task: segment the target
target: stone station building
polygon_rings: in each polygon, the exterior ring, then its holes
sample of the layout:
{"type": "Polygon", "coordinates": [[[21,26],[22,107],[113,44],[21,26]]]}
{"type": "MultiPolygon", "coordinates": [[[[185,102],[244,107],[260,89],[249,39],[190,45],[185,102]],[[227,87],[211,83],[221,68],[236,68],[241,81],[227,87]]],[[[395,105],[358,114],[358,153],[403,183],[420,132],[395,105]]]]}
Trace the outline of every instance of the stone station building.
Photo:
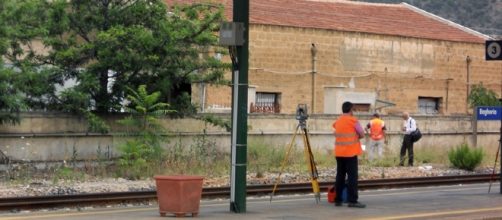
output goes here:
{"type": "MultiPolygon", "coordinates": [[[[360,112],[380,112],[386,114],[408,111],[413,114],[428,115],[452,115],[472,113],[467,104],[468,89],[476,84],[480,84],[500,94],[502,77],[502,63],[485,61],[485,40],[491,39],[485,35],[422,10],[406,3],[396,4],[382,4],[337,0],[318,1],[312,0],[251,0],[250,4],[249,63],[249,85],[248,108],[250,112],[281,113],[293,113],[299,103],[308,104],[310,112],[317,114],[341,114],[341,104],[345,101],[355,102],[360,112]]],[[[227,87],[215,87],[203,85],[193,85],[193,101],[201,106],[201,112],[229,112],[231,104],[231,89],[227,87]]],[[[231,20],[232,0],[223,0],[227,16],[231,20]]]]}

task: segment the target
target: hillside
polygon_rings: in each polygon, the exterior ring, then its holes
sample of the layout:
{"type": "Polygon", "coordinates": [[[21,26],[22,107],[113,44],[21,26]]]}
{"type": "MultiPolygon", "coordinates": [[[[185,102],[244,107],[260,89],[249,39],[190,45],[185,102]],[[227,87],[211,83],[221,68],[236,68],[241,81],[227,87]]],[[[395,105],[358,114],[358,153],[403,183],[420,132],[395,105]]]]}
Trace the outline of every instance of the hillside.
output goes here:
{"type": "Polygon", "coordinates": [[[399,3],[404,2],[434,14],[482,33],[497,38],[502,38],[502,0],[357,0],[359,1],[379,3],[399,3]]]}

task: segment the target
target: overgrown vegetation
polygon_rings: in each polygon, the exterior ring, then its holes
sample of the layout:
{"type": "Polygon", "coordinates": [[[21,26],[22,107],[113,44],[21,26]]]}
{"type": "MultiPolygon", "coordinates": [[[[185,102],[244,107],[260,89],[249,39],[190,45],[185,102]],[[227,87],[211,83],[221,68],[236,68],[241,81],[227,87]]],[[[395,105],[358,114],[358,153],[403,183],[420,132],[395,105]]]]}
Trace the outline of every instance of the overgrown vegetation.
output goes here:
{"type": "Polygon", "coordinates": [[[166,169],[161,173],[168,174],[194,174],[208,176],[215,176],[226,175],[228,174],[229,158],[229,154],[222,151],[218,146],[215,141],[210,139],[204,130],[204,133],[198,136],[193,140],[191,145],[184,143],[180,136],[174,145],[167,149],[164,165],[166,169]]]}
{"type": "MultiPolygon", "coordinates": [[[[150,178],[155,174],[187,174],[202,175],[208,177],[219,177],[228,175],[230,166],[230,154],[206,133],[204,132],[192,139],[188,139],[181,135],[171,141],[169,145],[163,152],[160,160],[153,162],[149,159],[140,159],[142,153],[148,155],[147,148],[137,148],[145,146],[133,139],[122,145],[130,144],[131,150],[117,161],[111,160],[110,150],[99,146],[96,160],[79,161],[78,154],[75,149],[64,163],[48,166],[47,172],[42,172],[29,163],[11,165],[7,179],[16,182],[29,183],[34,179],[41,178],[50,180],[55,183],[67,181],[79,181],[88,179],[108,177],[120,177],[124,176],[131,179],[150,178]],[[131,160],[120,165],[120,160],[125,160],[129,157],[131,160]]],[[[449,161],[459,161],[459,165],[453,165],[454,167],[471,171],[479,165],[488,166],[493,166],[493,158],[484,157],[483,151],[496,152],[496,147],[491,147],[475,149],[471,149],[465,144],[451,150],[435,146],[428,146],[415,148],[415,160],[417,167],[427,163],[434,167],[444,167],[454,163],[449,161]]],[[[248,174],[258,178],[264,177],[268,173],[279,173],[281,164],[286,154],[287,146],[280,146],[261,141],[250,141],[248,148],[248,174]]],[[[389,178],[388,168],[396,167],[399,161],[397,152],[386,152],[383,158],[367,161],[364,153],[360,163],[360,178],[366,178],[369,173],[375,178],[374,168],[382,169],[379,178],[389,178]]],[[[294,146],[288,158],[284,172],[308,175],[307,166],[302,146],[294,146]]],[[[318,167],[321,171],[327,169],[335,169],[337,163],[330,150],[318,150],[314,149],[313,153],[318,167]]]]}
{"type": "Polygon", "coordinates": [[[470,107],[483,106],[500,106],[501,104],[497,97],[496,93],[493,91],[483,86],[483,84],[479,84],[477,85],[473,85],[473,86],[468,97],[468,99],[470,107]]]}
{"type": "Polygon", "coordinates": [[[482,148],[471,149],[467,144],[463,144],[461,145],[456,147],[452,149],[448,152],[448,157],[452,165],[457,168],[472,171],[478,166],[480,165],[483,159],[484,154],[482,148]]]}
{"type": "Polygon", "coordinates": [[[165,129],[160,123],[159,116],[165,115],[172,112],[168,103],[159,102],[160,92],[156,92],[149,94],[145,85],[140,85],[136,91],[129,88],[128,90],[130,94],[126,97],[130,102],[130,107],[126,107],[126,111],[132,114],[118,122],[126,127],[128,137],[133,136],[133,140],[127,140],[125,144],[118,147],[122,154],[118,162],[122,177],[137,179],[146,176],[150,176],[158,170],[152,170],[151,167],[159,167],[154,164],[161,164],[164,152],[161,146],[167,142],[165,129]]]}
{"type": "Polygon", "coordinates": [[[445,147],[433,146],[426,146],[419,148],[415,147],[414,152],[414,160],[415,160],[417,164],[448,164],[449,160],[448,159],[448,149],[444,148],[445,147]]]}
{"type": "MultiPolygon", "coordinates": [[[[253,173],[258,177],[262,177],[264,173],[276,172],[275,173],[279,172],[287,152],[287,146],[274,146],[261,141],[257,141],[255,142],[251,142],[248,146],[248,172],[253,173]]],[[[307,175],[307,164],[304,152],[304,145],[300,146],[293,146],[287,158],[284,172],[305,172],[307,175]]],[[[314,158],[318,168],[327,167],[334,167],[336,162],[332,154],[322,150],[313,149],[314,158]]]]}
{"type": "Polygon", "coordinates": [[[228,158],[227,154],[221,153],[215,142],[209,139],[205,129],[202,134],[194,138],[188,146],[183,143],[180,137],[174,145],[164,150],[169,140],[167,139],[168,135],[164,127],[160,124],[159,117],[175,111],[170,109],[170,104],[159,102],[160,93],[156,92],[149,94],[145,85],[140,85],[136,91],[129,89],[130,94],[128,97],[130,104],[127,110],[131,115],[118,122],[128,128],[127,136],[133,136],[133,140],[128,140],[119,148],[122,154],[118,161],[120,176],[132,179],[148,178],[156,174],[166,173],[175,174],[185,173],[209,175],[221,175],[228,163],[223,163],[228,158]]]}

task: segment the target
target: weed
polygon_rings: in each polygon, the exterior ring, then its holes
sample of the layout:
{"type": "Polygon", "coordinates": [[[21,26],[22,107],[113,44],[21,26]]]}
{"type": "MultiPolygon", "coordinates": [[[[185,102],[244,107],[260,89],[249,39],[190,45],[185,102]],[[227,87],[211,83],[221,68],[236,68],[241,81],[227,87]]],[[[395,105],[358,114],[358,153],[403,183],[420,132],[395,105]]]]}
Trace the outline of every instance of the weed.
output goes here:
{"type": "Polygon", "coordinates": [[[72,155],[70,159],[71,166],[74,168],[76,168],[77,162],[78,153],[76,148],[76,144],[75,141],[72,147],[72,155]]]}
{"type": "Polygon", "coordinates": [[[472,171],[482,162],[484,153],[482,149],[483,148],[470,149],[468,145],[464,143],[464,144],[461,145],[453,149],[448,152],[448,157],[451,163],[454,167],[467,170],[472,171]]]}
{"type": "MultiPolygon", "coordinates": [[[[107,154],[109,153],[107,152],[103,152],[103,151],[100,145],[98,145],[98,147],[96,151],[97,170],[97,171],[93,173],[98,176],[106,176],[106,164],[105,162],[110,158],[107,154]]],[[[106,147],[109,149],[109,146],[106,147]]]]}
{"type": "Polygon", "coordinates": [[[54,173],[53,179],[53,183],[56,183],[60,181],[60,180],[64,180],[75,181],[80,180],[84,178],[84,174],[83,173],[78,171],[74,168],[68,167],[66,165],[66,161],[63,161],[63,165],[57,168],[56,169],[54,173]]]}
{"type": "Polygon", "coordinates": [[[229,158],[228,154],[219,151],[215,142],[208,137],[207,133],[203,129],[203,134],[195,137],[191,145],[187,145],[183,144],[180,137],[175,144],[166,151],[165,167],[168,169],[164,173],[187,173],[194,174],[215,175],[219,175],[224,173],[228,173],[229,158]]]}

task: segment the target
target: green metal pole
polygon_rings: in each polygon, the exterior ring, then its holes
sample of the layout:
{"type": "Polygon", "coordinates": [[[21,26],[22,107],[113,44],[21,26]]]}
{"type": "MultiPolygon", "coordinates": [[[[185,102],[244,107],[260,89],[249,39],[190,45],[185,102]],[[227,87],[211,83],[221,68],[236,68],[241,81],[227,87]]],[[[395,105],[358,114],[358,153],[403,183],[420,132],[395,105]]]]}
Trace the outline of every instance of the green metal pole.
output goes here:
{"type": "Polygon", "coordinates": [[[244,25],[244,44],[241,46],[237,46],[237,68],[233,69],[232,114],[232,147],[231,151],[232,156],[231,161],[231,197],[230,210],[236,213],[246,213],[246,177],[247,155],[247,108],[248,86],[248,64],[249,18],[249,0],[233,0],[233,22],[242,22],[244,25]]]}

